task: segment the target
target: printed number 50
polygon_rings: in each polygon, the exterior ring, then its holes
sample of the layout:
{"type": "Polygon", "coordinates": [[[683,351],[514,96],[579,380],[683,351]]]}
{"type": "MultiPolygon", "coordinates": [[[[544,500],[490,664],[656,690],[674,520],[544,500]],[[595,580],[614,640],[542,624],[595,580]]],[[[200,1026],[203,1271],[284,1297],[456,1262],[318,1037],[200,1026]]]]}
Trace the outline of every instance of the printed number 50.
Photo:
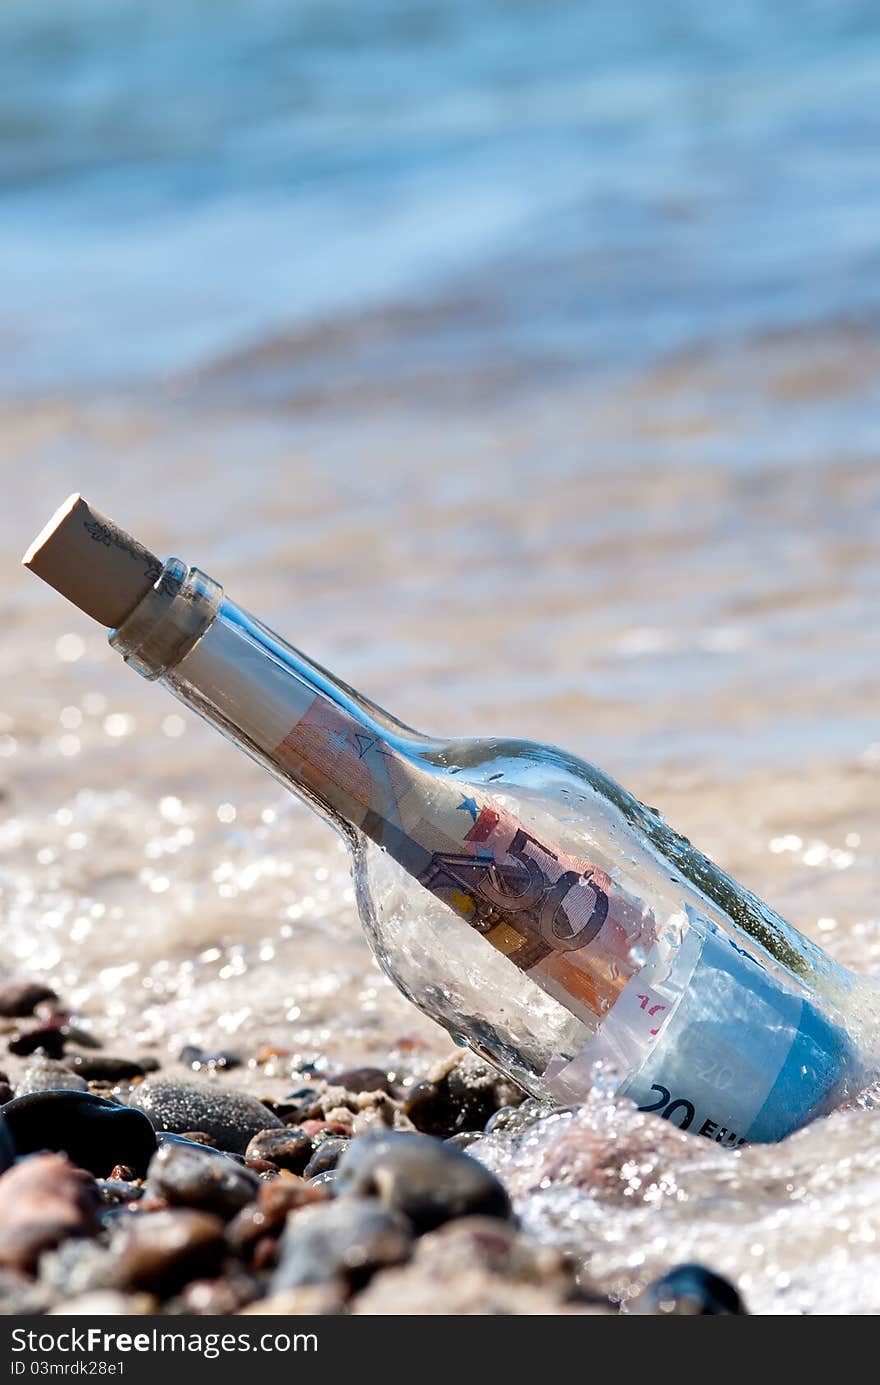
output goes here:
{"type": "Polygon", "coordinates": [[[639,1111],[658,1113],[662,1119],[671,1120],[681,1129],[689,1129],[695,1115],[695,1107],[690,1101],[681,1098],[671,1099],[670,1091],[660,1084],[652,1084],[651,1090],[660,1093],[659,1099],[650,1104],[638,1107],[639,1111]],[[683,1114],[680,1120],[673,1120],[673,1116],[681,1110],[683,1114]]]}

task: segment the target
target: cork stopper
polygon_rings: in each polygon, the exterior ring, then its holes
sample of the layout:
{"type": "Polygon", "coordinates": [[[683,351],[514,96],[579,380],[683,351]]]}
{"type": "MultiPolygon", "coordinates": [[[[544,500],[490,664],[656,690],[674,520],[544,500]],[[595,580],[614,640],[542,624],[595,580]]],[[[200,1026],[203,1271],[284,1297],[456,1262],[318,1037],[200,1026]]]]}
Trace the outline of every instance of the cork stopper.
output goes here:
{"type": "Polygon", "coordinates": [[[59,508],[26,551],[22,563],[91,617],[108,628],[115,628],[121,624],[159,577],[163,564],[158,558],[77,494],[73,494],[59,508]]]}

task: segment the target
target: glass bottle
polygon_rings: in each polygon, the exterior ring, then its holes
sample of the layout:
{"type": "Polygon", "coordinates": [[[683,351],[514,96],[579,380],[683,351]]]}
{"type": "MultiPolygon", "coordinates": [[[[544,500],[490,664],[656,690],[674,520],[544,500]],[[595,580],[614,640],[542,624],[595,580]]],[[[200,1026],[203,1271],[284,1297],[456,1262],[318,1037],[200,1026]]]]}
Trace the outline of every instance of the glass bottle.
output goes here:
{"type": "Polygon", "coordinates": [[[876,1002],[874,984],[835,963],[600,770],[554,748],[521,740],[431,740],[405,726],[315,664],[233,603],[210,577],[172,558],[132,612],[110,636],[111,643],[140,674],[161,682],[335,826],[351,848],[358,906],[374,954],[401,991],[451,1033],[536,1095],[572,1103],[589,1091],[598,1064],[638,1106],[725,1145],[777,1140],[856,1092],[868,1080],[876,1002]]]}

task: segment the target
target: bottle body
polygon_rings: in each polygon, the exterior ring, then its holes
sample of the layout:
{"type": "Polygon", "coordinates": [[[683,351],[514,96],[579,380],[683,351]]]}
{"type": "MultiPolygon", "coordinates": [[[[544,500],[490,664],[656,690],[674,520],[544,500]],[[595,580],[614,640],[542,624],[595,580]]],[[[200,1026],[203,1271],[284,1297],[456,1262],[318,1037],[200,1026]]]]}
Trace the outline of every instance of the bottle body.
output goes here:
{"type": "Polygon", "coordinates": [[[840,1101],[863,1080],[863,1060],[842,1016],[871,1006],[865,983],[847,973],[721,872],[600,771],[551,748],[519,742],[436,742],[419,736],[341,684],[204,583],[170,560],[147,615],[136,610],[111,640],[146,676],[160,677],[174,694],[218,727],[341,830],[353,848],[358,904],[376,957],[406,995],[453,1033],[535,1093],[570,1102],[586,1094],[599,1061],[638,1106],[726,1144],[778,1139],[840,1101]]]}

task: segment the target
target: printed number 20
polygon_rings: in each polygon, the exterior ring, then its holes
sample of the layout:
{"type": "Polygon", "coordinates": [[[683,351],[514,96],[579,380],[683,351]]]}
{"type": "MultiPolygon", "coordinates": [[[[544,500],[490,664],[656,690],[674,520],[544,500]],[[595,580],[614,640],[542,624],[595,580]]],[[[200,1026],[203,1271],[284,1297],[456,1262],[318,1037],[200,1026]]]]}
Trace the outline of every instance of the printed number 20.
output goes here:
{"type": "Polygon", "coordinates": [[[684,1112],[682,1118],[672,1122],[682,1129],[689,1129],[695,1115],[694,1105],[686,1099],[671,1099],[670,1091],[660,1084],[652,1084],[651,1090],[660,1093],[659,1099],[653,1103],[637,1108],[643,1112],[654,1112],[659,1114],[662,1119],[671,1120],[678,1111],[684,1112]]]}

